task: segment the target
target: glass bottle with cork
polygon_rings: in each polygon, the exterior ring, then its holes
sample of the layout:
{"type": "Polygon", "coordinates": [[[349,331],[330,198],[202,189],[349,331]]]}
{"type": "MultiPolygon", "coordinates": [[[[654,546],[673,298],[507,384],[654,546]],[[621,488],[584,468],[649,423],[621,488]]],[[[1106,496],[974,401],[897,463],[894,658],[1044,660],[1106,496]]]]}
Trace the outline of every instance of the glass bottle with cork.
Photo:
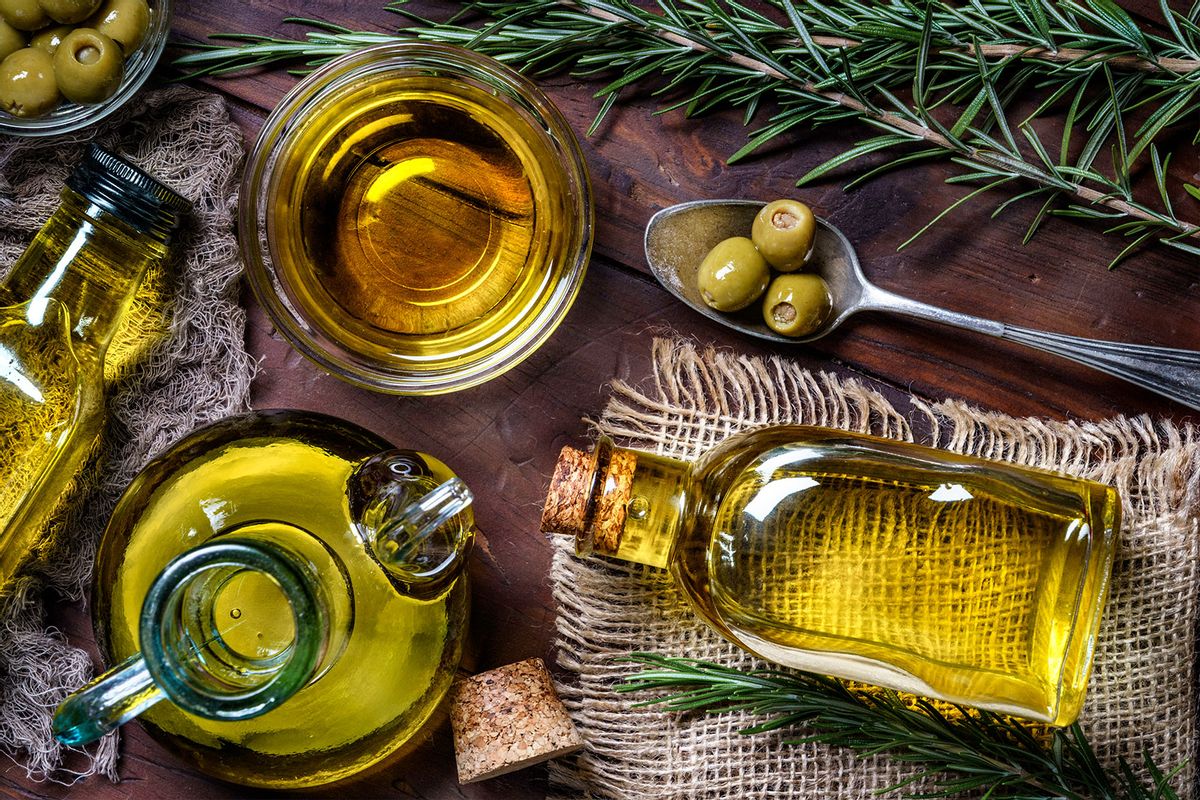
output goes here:
{"type": "Polygon", "coordinates": [[[598,554],[669,569],[696,612],[719,633],[745,649],[775,663],[1060,725],[1072,723],[1080,714],[1109,580],[1120,516],[1117,491],[1099,483],[870,436],[805,426],[776,426],[732,436],[693,464],[622,448],[602,437],[591,454],[564,447],[551,483],[542,521],[544,531],[574,535],[579,554],[598,554]]]}
{"type": "Polygon", "coordinates": [[[0,592],[4,591],[57,508],[63,494],[88,459],[104,423],[104,358],[108,346],[150,266],[168,258],[176,229],[191,206],[187,200],[131,164],[93,144],[62,188],[60,204],[0,285],[0,428],[4,433],[4,446],[0,456],[0,592]]]}

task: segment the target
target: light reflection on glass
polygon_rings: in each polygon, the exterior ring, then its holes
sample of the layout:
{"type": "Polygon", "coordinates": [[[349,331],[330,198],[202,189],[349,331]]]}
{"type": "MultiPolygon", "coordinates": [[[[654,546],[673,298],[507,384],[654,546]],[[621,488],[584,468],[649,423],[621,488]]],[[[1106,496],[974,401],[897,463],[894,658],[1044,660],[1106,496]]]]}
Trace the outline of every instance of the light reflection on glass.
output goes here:
{"type": "Polygon", "coordinates": [[[765,484],[745,506],[745,513],[759,522],[763,522],[766,518],[782,501],[795,494],[817,486],[820,482],[809,476],[778,479],[765,484]]]}
{"type": "Polygon", "coordinates": [[[13,352],[0,344],[0,379],[13,385],[19,391],[38,403],[44,402],[44,396],[37,385],[26,375],[22,372],[20,363],[13,352]]]}
{"type": "Polygon", "coordinates": [[[949,502],[964,501],[973,499],[973,495],[965,487],[960,484],[953,484],[943,483],[927,497],[928,499],[935,502],[949,502]]]}

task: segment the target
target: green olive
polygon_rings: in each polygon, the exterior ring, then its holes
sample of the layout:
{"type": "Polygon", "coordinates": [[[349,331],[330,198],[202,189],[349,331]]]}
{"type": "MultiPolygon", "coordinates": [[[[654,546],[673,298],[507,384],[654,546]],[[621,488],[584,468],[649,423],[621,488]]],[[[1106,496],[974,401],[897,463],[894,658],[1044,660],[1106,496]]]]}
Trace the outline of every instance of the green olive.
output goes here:
{"type": "Polygon", "coordinates": [[[73,30],[73,27],[68,25],[59,25],[46,28],[38,32],[30,39],[29,45],[45,50],[48,54],[53,55],[64,37],[73,30]]]}
{"type": "Polygon", "coordinates": [[[736,311],[748,306],[761,296],[767,285],[770,275],[767,263],[755,248],[751,240],[744,237],[732,237],[722,241],[712,248],[701,263],[698,273],[698,287],[705,303],[715,309],[722,311],[736,311]]]}
{"type": "Polygon", "coordinates": [[[77,28],[63,39],[53,57],[54,70],[63,96],[76,103],[98,103],[112,95],[120,85],[123,73],[123,61],[121,49],[111,38],[93,29],[77,28]]]}
{"type": "Polygon", "coordinates": [[[769,264],[780,271],[790,272],[802,267],[811,254],[815,233],[815,219],[810,208],[799,201],[788,199],[780,199],[767,204],[756,216],[752,225],[752,240],[769,264]]]}
{"type": "Polygon", "coordinates": [[[823,325],[831,310],[831,300],[826,282],[818,275],[810,273],[778,275],[771,283],[764,298],[763,313],[766,324],[774,331],[785,336],[802,337],[814,333],[823,325]]]}
{"type": "Polygon", "coordinates": [[[64,24],[72,24],[81,22],[94,13],[99,5],[99,0],[37,0],[50,18],[56,22],[64,24]]]}
{"type": "Polygon", "coordinates": [[[50,20],[45,11],[37,0],[0,0],[0,15],[9,25],[19,30],[30,31],[39,29],[49,24],[50,20]]]}
{"type": "Polygon", "coordinates": [[[0,60],[6,57],[10,54],[26,46],[25,38],[21,31],[14,28],[1,18],[0,21],[0,60]]]}
{"type": "Polygon", "coordinates": [[[88,21],[88,26],[98,30],[111,38],[120,45],[125,54],[131,53],[139,47],[144,40],[149,27],[150,9],[146,0],[104,0],[100,8],[88,21]]]}
{"type": "Polygon", "coordinates": [[[50,56],[39,48],[26,47],[7,56],[0,64],[0,108],[17,117],[40,117],[51,111],[61,100],[50,56]]]}

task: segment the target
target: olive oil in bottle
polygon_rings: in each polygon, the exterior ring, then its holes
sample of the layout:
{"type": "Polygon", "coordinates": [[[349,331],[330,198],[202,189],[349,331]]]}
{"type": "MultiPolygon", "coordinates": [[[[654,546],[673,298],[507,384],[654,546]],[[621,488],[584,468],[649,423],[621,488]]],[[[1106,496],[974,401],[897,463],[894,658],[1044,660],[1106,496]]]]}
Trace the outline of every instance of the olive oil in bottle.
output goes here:
{"type": "Polygon", "coordinates": [[[547,134],[526,113],[501,100],[493,89],[462,79],[399,74],[351,84],[316,103],[284,147],[271,202],[273,253],[289,298],[323,335],[354,352],[381,359],[396,356],[413,359],[414,369],[430,359],[445,359],[447,366],[498,349],[521,333],[518,321],[548,301],[545,286],[557,283],[571,264],[569,235],[562,221],[570,205],[547,134]]]}
{"type": "Polygon", "coordinates": [[[106,351],[149,266],[166,261],[174,229],[189,205],[185,199],[114,155],[93,145],[62,191],[61,204],[11,270],[0,289],[0,590],[4,591],[58,507],[63,493],[86,462],[104,422],[104,362],[106,351]]]}
{"type": "Polygon", "coordinates": [[[547,530],[575,534],[578,549],[669,568],[697,611],[715,629],[745,649],[776,663],[1061,725],[1075,721],[1082,704],[1109,577],[1121,506],[1115,490],[1100,484],[866,436],[799,426],[782,426],[732,437],[693,465],[614,447],[603,439],[592,457],[568,447],[561,456],[542,522],[547,530]]]}

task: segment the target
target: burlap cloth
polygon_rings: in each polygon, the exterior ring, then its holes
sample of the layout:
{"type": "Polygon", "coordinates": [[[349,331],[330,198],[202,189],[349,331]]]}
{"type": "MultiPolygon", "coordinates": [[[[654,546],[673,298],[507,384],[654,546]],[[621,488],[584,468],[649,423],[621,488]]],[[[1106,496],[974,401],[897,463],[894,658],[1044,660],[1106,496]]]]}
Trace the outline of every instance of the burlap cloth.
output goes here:
{"type": "Polygon", "coordinates": [[[108,421],[99,453],[79,479],[62,516],[20,578],[13,594],[0,600],[0,749],[36,777],[60,780],[100,772],[115,778],[116,735],[87,750],[68,752],[51,738],[50,720],[57,703],[92,677],[92,659],[47,623],[47,604],[85,596],[100,534],[121,492],[144,463],[196,426],[247,408],[253,365],[244,348],[245,314],[237,305],[240,264],[231,221],[243,148],[240,134],[219,97],[183,87],[171,87],[141,94],[101,125],[71,135],[40,139],[0,139],[0,275],[5,273],[56,207],[63,182],[91,140],[123,155],[191,200],[195,208],[180,234],[179,256],[170,267],[148,275],[128,320],[111,345],[105,369],[109,374],[108,421]]]}
{"type": "MultiPolygon", "coordinates": [[[[1007,417],[955,402],[927,403],[914,399],[911,419],[900,414],[884,397],[858,383],[806,371],[780,358],[760,359],[698,348],[680,339],[655,340],[653,382],[640,390],[620,382],[595,428],[621,445],[690,460],[735,431],[773,423],[807,423],[909,440],[915,431],[932,431],[925,443],[961,452],[1069,473],[1114,485],[1123,497],[1125,520],[1082,724],[1107,766],[1122,755],[1138,765],[1146,749],[1164,769],[1188,762],[1174,782],[1183,798],[1195,797],[1196,693],[1195,656],[1198,579],[1197,483],[1200,479],[1200,446],[1193,428],[1139,418],[1119,418],[1100,423],[1065,423],[1007,417]]],[[[649,651],[745,667],[765,666],[712,633],[694,617],[666,572],[608,560],[575,558],[569,537],[557,537],[551,577],[558,606],[558,663],[570,673],[559,689],[588,746],[577,758],[551,762],[551,798],[663,799],[788,798],[866,798],[912,774],[887,756],[860,757],[847,750],[816,744],[786,745],[803,734],[799,729],[749,736],[736,733],[754,718],[741,714],[704,715],[671,713],[655,707],[635,707],[638,698],[613,694],[612,685],[638,668],[613,660],[632,651],[649,651]]]]}

